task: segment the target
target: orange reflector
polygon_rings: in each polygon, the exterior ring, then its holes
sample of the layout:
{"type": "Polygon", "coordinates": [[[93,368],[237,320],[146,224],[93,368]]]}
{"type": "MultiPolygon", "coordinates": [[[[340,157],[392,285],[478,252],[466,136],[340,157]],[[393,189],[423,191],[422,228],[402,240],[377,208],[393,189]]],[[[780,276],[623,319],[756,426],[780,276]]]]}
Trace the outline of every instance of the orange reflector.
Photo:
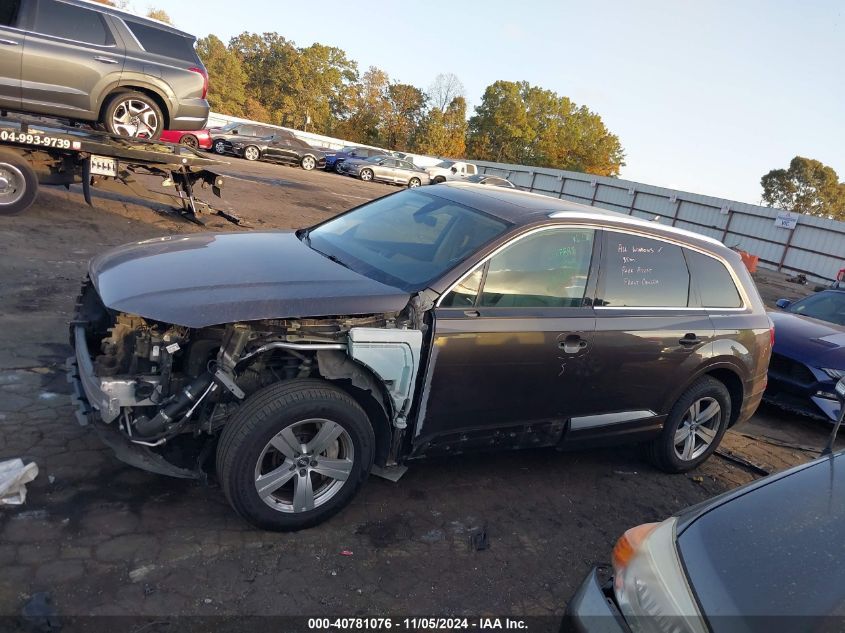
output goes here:
{"type": "Polygon", "coordinates": [[[627,565],[648,535],[656,529],[659,523],[646,523],[627,530],[615,545],[612,554],[612,563],[614,570],[617,574],[627,565]]]}

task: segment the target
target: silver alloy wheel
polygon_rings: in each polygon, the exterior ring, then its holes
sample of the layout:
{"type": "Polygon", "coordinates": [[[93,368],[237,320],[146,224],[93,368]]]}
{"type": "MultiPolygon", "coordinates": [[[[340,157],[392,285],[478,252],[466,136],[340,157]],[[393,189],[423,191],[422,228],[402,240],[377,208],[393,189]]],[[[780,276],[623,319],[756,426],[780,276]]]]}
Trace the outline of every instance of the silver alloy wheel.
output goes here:
{"type": "Polygon", "coordinates": [[[421,185],[421,181],[417,178],[412,178],[409,182],[409,188],[415,188],[420,186],[421,185]]]}
{"type": "Polygon", "coordinates": [[[252,161],[258,160],[260,154],[258,148],[252,146],[248,146],[244,151],[244,156],[247,160],[252,161]]]}
{"type": "Polygon", "coordinates": [[[674,450],[677,457],[683,461],[691,461],[702,455],[710,446],[717,436],[722,420],[722,411],[718,401],[711,397],[704,397],[695,401],[686,412],[674,436],[674,450]]]}
{"type": "Polygon", "coordinates": [[[15,204],[23,197],[26,190],[26,181],[24,175],[18,167],[9,163],[0,163],[0,207],[10,206],[15,204]]]}
{"type": "Polygon", "coordinates": [[[129,98],[119,103],[112,114],[112,127],[119,135],[124,136],[146,138],[153,138],[159,127],[158,115],[150,105],[140,99],[129,98]]]}
{"type": "Polygon", "coordinates": [[[313,170],[316,165],[315,159],[310,156],[305,156],[302,160],[301,166],[305,170],[313,170]]]}
{"type": "Polygon", "coordinates": [[[222,141],[217,141],[214,146],[214,149],[215,153],[220,154],[224,154],[225,152],[225,143],[222,141]]]}
{"type": "Polygon", "coordinates": [[[371,181],[373,178],[373,173],[370,169],[365,169],[360,172],[360,177],[362,181],[371,181]]]}
{"type": "Polygon", "coordinates": [[[285,513],[296,513],[309,511],[326,503],[338,493],[351,473],[355,457],[351,435],[341,425],[326,419],[314,418],[299,421],[287,427],[270,439],[258,458],[255,469],[255,484],[258,495],[270,508],[285,513]]]}

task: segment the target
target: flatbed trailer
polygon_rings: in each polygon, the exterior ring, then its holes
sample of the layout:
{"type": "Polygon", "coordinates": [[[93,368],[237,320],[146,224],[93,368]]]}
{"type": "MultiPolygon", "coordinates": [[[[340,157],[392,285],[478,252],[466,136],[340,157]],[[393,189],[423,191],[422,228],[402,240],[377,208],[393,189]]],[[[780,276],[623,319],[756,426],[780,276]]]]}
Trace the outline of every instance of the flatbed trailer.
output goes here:
{"type": "Polygon", "coordinates": [[[161,141],[118,136],[91,129],[79,128],[37,119],[2,117],[0,121],[0,215],[20,214],[33,204],[40,185],[62,185],[81,184],[86,202],[92,206],[91,187],[119,193],[130,192],[139,197],[151,199],[169,206],[191,221],[203,224],[202,214],[214,213],[240,225],[240,218],[229,212],[215,208],[195,196],[195,187],[210,188],[214,195],[220,197],[224,178],[213,171],[213,166],[221,164],[218,160],[207,158],[191,148],[161,141]],[[142,173],[160,177],[162,186],[175,188],[175,195],[151,190],[136,179],[142,173]]]}

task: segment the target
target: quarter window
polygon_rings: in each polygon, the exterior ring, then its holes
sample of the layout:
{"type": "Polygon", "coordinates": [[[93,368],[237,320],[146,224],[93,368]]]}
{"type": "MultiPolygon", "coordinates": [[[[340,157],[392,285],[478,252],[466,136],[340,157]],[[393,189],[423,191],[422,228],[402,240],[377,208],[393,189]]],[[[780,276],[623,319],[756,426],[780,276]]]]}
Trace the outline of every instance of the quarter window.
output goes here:
{"type": "Polygon", "coordinates": [[[38,5],[38,9],[33,31],[38,33],[70,40],[97,45],[109,45],[114,43],[113,39],[104,22],[102,16],[99,12],[53,0],[41,0],[38,5]]]}
{"type": "Polygon", "coordinates": [[[6,0],[0,4],[0,26],[14,26],[17,24],[17,20],[20,7],[20,0],[6,0]]]}
{"type": "Polygon", "coordinates": [[[742,300],[731,275],[722,263],[714,258],[688,249],[684,249],[687,263],[703,307],[712,308],[738,308],[742,306],[742,300]]]}
{"type": "Polygon", "coordinates": [[[164,29],[130,20],[124,20],[127,25],[143,47],[148,52],[196,64],[199,60],[194,49],[194,43],[193,39],[164,29]]]}
{"type": "Polygon", "coordinates": [[[661,241],[630,234],[607,231],[602,257],[602,281],[598,305],[614,307],[688,307],[690,303],[690,276],[681,247],[661,241]]]}

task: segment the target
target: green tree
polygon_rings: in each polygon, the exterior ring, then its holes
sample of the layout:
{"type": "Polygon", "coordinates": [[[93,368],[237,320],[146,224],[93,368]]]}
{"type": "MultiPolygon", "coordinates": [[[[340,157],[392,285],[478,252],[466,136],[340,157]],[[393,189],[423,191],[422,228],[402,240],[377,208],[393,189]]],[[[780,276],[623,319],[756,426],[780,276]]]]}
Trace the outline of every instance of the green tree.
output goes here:
{"type": "Polygon", "coordinates": [[[409,149],[414,135],[425,113],[427,97],[419,88],[409,84],[393,83],[387,87],[386,96],[386,117],[381,125],[380,135],[383,144],[392,149],[404,151],[409,149]]]}
{"type": "Polygon", "coordinates": [[[458,158],[463,157],[466,150],[465,140],[467,132],[466,109],[466,101],[461,95],[451,101],[444,112],[435,107],[430,110],[419,126],[415,141],[415,150],[420,153],[443,157],[458,158]]]}
{"type": "Polygon", "coordinates": [[[624,152],[617,136],[610,133],[599,116],[584,106],[577,106],[568,98],[524,82],[497,81],[486,89],[480,105],[469,122],[468,153],[476,158],[501,162],[509,162],[579,171],[599,175],[616,176],[624,163],[624,152]]]}
{"type": "Polygon", "coordinates": [[[375,67],[370,67],[364,74],[359,82],[351,87],[347,94],[347,102],[345,106],[346,114],[335,126],[332,133],[350,141],[372,145],[377,145],[381,143],[381,129],[383,121],[387,119],[390,106],[388,100],[389,77],[385,72],[375,67]]]}
{"type": "Polygon", "coordinates": [[[763,189],[763,202],[769,205],[804,214],[845,220],[845,183],[841,183],[835,170],[817,160],[796,156],[791,161],[788,169],[773,169],[761,178],[761,185],[763,189]]]}
{"type": "Polygon", "coordinates": [[[209,84],[208,99],[213,111],[234,116],[245,116],[246,90],[247,76],[239,56],[214,35],[209,35],[197,41],[196,49],[199,56],[208,71],[210,79],[209,84]]]}

